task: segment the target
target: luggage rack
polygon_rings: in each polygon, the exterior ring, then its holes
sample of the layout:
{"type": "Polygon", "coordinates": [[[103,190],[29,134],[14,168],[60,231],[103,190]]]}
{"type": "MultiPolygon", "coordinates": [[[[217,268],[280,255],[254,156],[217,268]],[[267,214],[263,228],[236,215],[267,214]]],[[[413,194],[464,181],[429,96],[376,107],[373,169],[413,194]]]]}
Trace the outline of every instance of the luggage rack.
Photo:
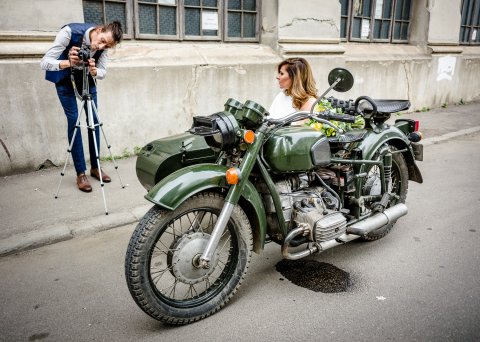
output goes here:
{"type": "Polygon", "coordinates": [[[332,143],[341,143],[339,144],[350,143],[355,142],[363,140],[363,139],[367,133],[367,130],[361,129],[363,130],[356,130],[348,131],[343,134],[333,137],[329,138],[329,142],[332,143]]]}

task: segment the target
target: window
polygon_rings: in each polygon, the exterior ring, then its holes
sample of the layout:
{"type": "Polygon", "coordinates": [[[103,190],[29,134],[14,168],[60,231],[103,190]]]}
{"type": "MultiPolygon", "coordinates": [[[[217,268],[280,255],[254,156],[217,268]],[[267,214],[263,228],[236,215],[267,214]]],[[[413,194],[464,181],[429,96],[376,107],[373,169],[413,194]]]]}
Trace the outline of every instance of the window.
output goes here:
{"type": "Polygon", "coordinates": [[[157,38],[176,39],[179,37],[178,31],[178,5],[176,0],[139,0],[135,2],[135,38],[142,38],[153,39],[157,38]]]}
{"type": "Polygon", "coordinates": [[[132,30],[131,20],[129,20],[130,12],[129,0],[83,0],[84,23],[92,23],[100,25],[114,21],[119,21],[121,24],[124,32],[125,38],[130,38],[133,33],[132,30]]]}
{"type": "Polygon", "coordinates": [[[257,18],[258,16],[256,0],[229,0],[227,10],[226,8],[227,28],[227,37],[231,40],[239,38],[242,39],[257,39],[258,35],[257,18]]]}
{"type": "Polygon", "coordinates": [[[259,41],[259,8],[261,8],[261,0],[83,0],[83,4],[85,21],[101,24],[115,20],[119,20],[123,26],[126,22],[131,37],[140,39],[175,40],[255,41],[259,41]]]}
{"type": "Polygon", "coordinates": [[[408,34],[410,19],[410,8],[411,0],[340,0],[341,6],[341,20],[340,35],[341,39],[346,41],[375,42],[404,43],[408,42],[408,34]]]}
{"type": "Polygon", "coordinates": [[[462,12],[460,32],[460,36],[459,38],[460,44],[480,44],[480,0],[462,0],[462,12]]]}

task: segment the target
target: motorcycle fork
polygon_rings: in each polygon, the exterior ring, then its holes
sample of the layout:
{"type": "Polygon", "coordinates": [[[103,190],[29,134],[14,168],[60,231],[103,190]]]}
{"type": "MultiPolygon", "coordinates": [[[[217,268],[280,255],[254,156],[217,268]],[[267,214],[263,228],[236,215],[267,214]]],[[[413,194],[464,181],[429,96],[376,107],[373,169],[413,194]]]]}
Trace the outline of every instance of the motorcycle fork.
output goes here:
{"type": "Polygon", "coordinates": [[[219,215],[213,230],[211,236],[203,253],[199,259],[197,267],[209,268],[209,264],[217,247],[221,237],[225,230],[234,208],[241,196],[245,183],[246,183],[255,163],[258,154],[262,146],[265,133],[266,125],[262,125],[260,129],[257,130],[255,141],[248,148],[239,167],[240,171],[239,183],[232,185],[229,190],[225,199],[225,203],[219,215]]]}

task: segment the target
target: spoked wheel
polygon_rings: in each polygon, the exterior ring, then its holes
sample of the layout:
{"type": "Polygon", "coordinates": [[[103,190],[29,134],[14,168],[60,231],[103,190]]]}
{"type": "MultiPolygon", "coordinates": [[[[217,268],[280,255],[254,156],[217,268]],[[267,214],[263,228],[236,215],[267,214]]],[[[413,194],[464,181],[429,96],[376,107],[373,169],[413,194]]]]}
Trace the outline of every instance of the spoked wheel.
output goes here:
{"type": "MultiPolygon", "coordinates": [[[[408,188],[408,169],[404,158],[401,153],[394,153],[392,156],[392,171],[390,184],[387,190],[391,193],[396,195],[396,197],[392,197],[387,206],[387,208],[399,203],[404,203],[406,199],[408,188]]],[[[368,169],[367,175],[363,184],[362,195],[366,196],[371,195],[381,195],[381,185],[380,170],[378,166],[374,165],[368,169]]],[[[377,240],[387,235],[394,226],[395,222],[389,222],[387,225],[383,226],[363,237],[364,240],[371,241],[377,240]]],[[[361,213],[366,214],[372,210],[372,203],[366,203],[365,208],[366,212],[361,213]]]]}
{"type": "Polygon", "coordinates": [[[155,206],[145,215],[136,228],[128,246],[125,263],[126,281],[131,294],[140,308],[155,319],[174,324],[187,324],[209,316],[223,307],[231,298],[237,290],[246,274],[250,260],[253,243],[250,222],[239,205],[235,207],[208,268],[202,268],[199,264],[199,259],[206,247],[213,229],[224,204],[224,198],[217,194],[203,193],[190,198],[174,211],[166,211],[155,206]]]}

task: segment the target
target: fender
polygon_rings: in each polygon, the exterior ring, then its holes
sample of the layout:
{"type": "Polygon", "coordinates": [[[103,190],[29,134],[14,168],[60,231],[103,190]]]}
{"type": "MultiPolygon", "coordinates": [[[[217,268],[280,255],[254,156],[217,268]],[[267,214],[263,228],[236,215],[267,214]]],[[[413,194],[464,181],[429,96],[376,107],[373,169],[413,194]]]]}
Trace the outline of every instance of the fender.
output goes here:
{"type": "MultiPolygon", "coordinates": [[[[158,183],[145,195],[145,198],[156,205],[169,210],[174,210],[187,199],[195,194],[209,189],[228,188],[226,181],[225,174],[227,167],[222,165],[205,163],[188,166],[173,172],[158,183]]],[[[264,248],[266,232],[266,216],[264,206],[262,200],[255,187],[248,179],[244,187],[239,204],[246,213],[252,224],[254,240],[254,249],[257,254],[264,248]]]]}
{"type": "Polygon", "coordinates": [[[386,143],[395,147],[400,150],[407,149],[407,151],[403,152],[403,155],[407,164],[409,175],[409,180],[421,183],[423,182],[423,178],[419,169],[415,162],[414,154],[410,146],[410,142],[403,132],[394,126],[389,126],[388,128],[378,133],[371,131],[357,147],[362,150],[362,155],[363,159],[369,160],[373,159],[375,153],[382,145],[386,143]]]}

